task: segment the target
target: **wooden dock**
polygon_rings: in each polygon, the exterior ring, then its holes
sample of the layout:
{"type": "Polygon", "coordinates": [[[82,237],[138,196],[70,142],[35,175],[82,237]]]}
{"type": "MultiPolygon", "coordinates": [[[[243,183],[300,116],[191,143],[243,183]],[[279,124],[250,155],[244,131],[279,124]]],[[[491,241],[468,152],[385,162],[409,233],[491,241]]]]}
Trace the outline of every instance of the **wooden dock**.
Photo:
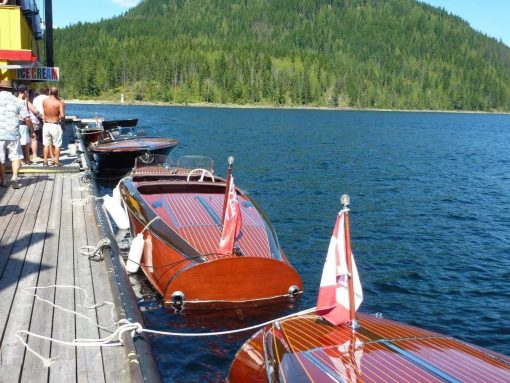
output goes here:
{"type": "Polygon", "coordinates": [[[73,347],[21,334],[29,347],[46,358],[56,358],[50,367],[46,367],[16,339],[16,332],[23,330],[60,340],[69,341],[80,338],[97,339],[109,336],[110,332],[99,329],[92,322],[108,327],[112,324],[112,310],[110,305],[89,309],[86,305],[104,302],[115,302],[114,321],[127,317],[134,321],[142,320],[128,284],[121,282],[129,279],[121,268],[115,243],[105,251],[105,260],[98,261],[80,253],[82,246],[96,246],[108,233],[108,224],[98,212],[99,205],[91,198],[97,190],[94,183],[83,177],[83,173],[70,166],[67,172],[65,167],[56,172],[52,167],[44,169],[35,167],[33,171],[26,169],[21,176],[21,188],[0,187],[0,382],[127,382],[160,381],[148,341],[141,336],[134,340],[126,333],[123,346],[111,347],[73,347]],[[40,297],[66,309],[78,312],[89,319],[55,308],[31,295],[37,292],[40,297]],[[85,298],[81,291],[62,287],[33,290],[36,286],[40,288],[54,285],[80,287],[87,292],[89,301],[85,303],[85,298]]]}

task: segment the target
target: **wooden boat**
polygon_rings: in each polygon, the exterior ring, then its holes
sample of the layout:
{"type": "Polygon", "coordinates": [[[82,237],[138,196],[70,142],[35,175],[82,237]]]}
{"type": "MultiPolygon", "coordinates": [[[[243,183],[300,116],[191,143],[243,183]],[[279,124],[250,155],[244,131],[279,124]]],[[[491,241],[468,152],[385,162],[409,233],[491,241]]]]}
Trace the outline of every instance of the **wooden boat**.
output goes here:
{"type": "Polygon", "coordinates": [[[358,322],[360,326],[355,332],[346,325],[335,326],[325,321],[317,314],[313,313],[281,321],[259,331],[246,342],[237,354],[231,367],[227,381],[231,383],[246,382],[402,382],[410,383],[435,382],[510,382],[510,358],[482,348],[433,332],[367,314],[358,314],[358,322]]]}
{"type": "Polygon", "coordinates": [[[341,200],[344,207],[339,213],[328,251],[320,286],[316,308],[289,318],[276,321],[257,332],[242,346],[232,363],[227,381],[231,383],[246,382],[375,382],[433,383],[437,382],[510,382],[510,358],[434,332],[384,319],[380,315],[356,314],[356,310],[363,298],[360,284],[350,246],[348,196],[344,195],[341,200]]]}
{"type": "Polygon", "coordinates": [[[125,127],[133,127],[137,126],[138,120],[138,118],[133,118],[131,119],[125,119],[107,120],[103,120],[102,123],[104,130],[108,130],[113,129],[125,127]]]}
{"type": "Polygon", "coordinates": [[[176,139],[163,138],[152,129],[146,128],[125,127],[123,128],[112,129],[105,132],[105,137],[98,142],[89,146],[89,149],[92,154],[97,166],[97,171],[102,172],[106,171],[119,172],[127,172],[132,169],[136,158],[144,154],[158,154],[166,156],[178,143],[176,139]]]}
{"type": "Polygon", "coordinates": [[[86,145],[98,142],[103,136],[104,130],[102,126],[102,119],[97,118],[95,119],[82,119],[74,121],[75,132],[82,138],[86,145]]]}
{"type": "Polygon", "coordinates": [[[294,270],[280,246],[273,228],[262,211],[242,190],[235,187],[242,217],[242,227],[236,245],[231,254],[220,254],[218,249],[222,232],[222,219],[226,190],[230,190],[225,179],[214,175],[213,162],[209,158],[189,156],[181,158],[174,163],[162,156],[152,156],[138,158],[131,175],[122,179],[119,185],[120,193],[127,209],[133,238],[141,232],[145,242],[140,266],[150,282],[166,302],[178,306],[182,303],[189,308],[201,308],[222,306],[259,305],[275,301],[288,301],[302,292],[302,283],[298,273],[294,270]]]}

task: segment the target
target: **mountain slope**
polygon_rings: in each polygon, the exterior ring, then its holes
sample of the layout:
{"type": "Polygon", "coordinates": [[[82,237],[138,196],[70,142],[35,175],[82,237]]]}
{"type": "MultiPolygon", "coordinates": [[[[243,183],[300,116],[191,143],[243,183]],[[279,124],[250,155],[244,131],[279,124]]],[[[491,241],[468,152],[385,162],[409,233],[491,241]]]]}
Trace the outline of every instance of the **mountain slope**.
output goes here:
{"type": "Polygon", "coordinates": [[[510,110],[510,48],[473,30],[463,20],[427,5],[411,0],[146,0],[122,16],[92,24],[78,24],[55,32],[55,59],[61,68],[63,92],[68,97],[115,97],[122,92],[129,98],[149,101],[331,106],[402,109],[510,110]]]}

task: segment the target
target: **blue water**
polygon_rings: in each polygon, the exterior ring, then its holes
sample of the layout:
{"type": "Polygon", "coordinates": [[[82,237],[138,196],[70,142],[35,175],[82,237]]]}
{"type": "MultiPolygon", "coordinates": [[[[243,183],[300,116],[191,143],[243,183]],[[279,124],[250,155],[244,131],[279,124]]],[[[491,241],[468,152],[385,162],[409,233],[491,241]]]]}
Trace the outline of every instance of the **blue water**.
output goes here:
{"type": "MultiPolygon", "coordinates": [[[[187,332],[203,332],[248,326],[292,312],[314,306],[325,256],[342,192],[350,194],[352,245],[364,289],[363,313],[381,312],[384,317],[430,329],[509,355],[510,349],[510,115],[245,109],[88,105],[67,105],[67,113],[87,117],[98,115],[114,118],[140,117],[140,125],[150,125],[181,141],[173,155],[204,154],[215,159],[217,173],[225,174],[227,156],[235,155],[234,173],[237,185],[248,191],[264,209],[275,226],[281,245],[303,278],[305,293],[300,300],[287,306],[261,310],[212,311],[194,314],[185,311],[179,314],[161,306],[157,297],[149,292],[140,304],[150,328],[187,332]]],[[[235,352],[252,332],[228,337],[195,339],[158,337],[153,339],[154,349],[163,378],[169,382],[224,381],[235,352]]]]}

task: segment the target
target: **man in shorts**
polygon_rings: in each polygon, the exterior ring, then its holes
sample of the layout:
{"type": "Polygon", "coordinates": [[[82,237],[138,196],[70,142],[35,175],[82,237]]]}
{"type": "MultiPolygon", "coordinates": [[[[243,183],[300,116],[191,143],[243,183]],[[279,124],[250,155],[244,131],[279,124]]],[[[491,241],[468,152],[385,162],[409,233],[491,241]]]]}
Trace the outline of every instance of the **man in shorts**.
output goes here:
{"type": "Polygon", "coordinates": [[[20,188],[18,177],[18,173],[23,155],[21,151],[19,127],[18,122],[18,117],[24,120],[29,128],[31,137],[35,137],[35,135],[28,111],[22,102],[11,93],[14,91],[11,80],[1,80],[0,83],[0,185],[4,187],[7,185],[5,170],[6,153],[11,163],[13,175],[11,181],[11,185],[15,190],[20,188]]]}
{"type": "Polygon", "coordinates": [[[59,160],[60,154],[60,148],[62,145],[62,138],[63,130],[61,125],[65,119],[64,103],[60,99],[58,96],[58,89],[55,87],[51,87],[49,91],[49,97],[43,101],[44,120],[43,131],[43,166],[48,166],[48,155],[50,146],[54,147],[55,166],[64,166],[59,160]]]}

